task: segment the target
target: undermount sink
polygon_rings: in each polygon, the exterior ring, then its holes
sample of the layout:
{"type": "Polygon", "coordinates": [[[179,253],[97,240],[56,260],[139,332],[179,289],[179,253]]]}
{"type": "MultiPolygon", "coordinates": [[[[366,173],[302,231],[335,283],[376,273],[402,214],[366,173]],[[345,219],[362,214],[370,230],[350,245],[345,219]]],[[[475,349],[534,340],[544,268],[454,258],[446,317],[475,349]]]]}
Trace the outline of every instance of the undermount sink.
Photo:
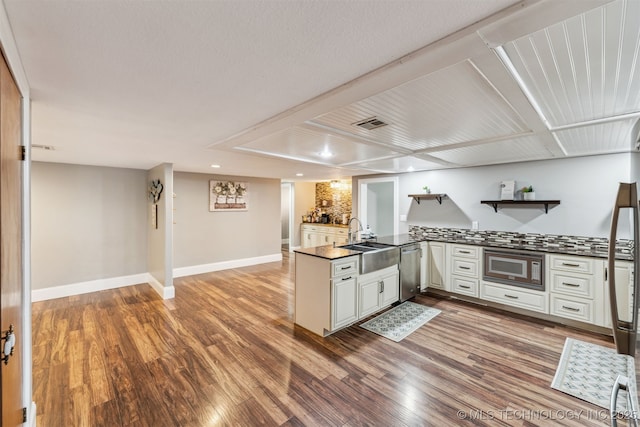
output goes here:
{"type": "Polygon", "coordinates": [[[361,252],[360,257],[360,273],[365,274],[398,264],[400,259],[400,253],[399,248],[393,246],[385,245],[374,242],[362,242],[358,243],[350,244],[340,246],[340,248],[353,250],[361,252]]]}

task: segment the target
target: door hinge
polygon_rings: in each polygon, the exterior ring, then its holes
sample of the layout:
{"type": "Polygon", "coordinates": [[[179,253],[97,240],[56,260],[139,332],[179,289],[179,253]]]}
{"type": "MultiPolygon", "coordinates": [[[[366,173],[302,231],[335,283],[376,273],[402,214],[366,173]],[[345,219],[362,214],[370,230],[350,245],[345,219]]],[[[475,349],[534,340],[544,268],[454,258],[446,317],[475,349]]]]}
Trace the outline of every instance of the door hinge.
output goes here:
{"type": "Polygon", "coordinates": [[[27,422],[27,408],[25,407],[23,407],[22,410],[23,419],[22,422],[25,423],[27,422]]]}
{"type": "Polygon", "coordinates": [[[24,161],[26,160],[26,148],[23,144],[21,147],[20,145],[21,154],[20,152],[21,158],[21,160],[24,161]]]}

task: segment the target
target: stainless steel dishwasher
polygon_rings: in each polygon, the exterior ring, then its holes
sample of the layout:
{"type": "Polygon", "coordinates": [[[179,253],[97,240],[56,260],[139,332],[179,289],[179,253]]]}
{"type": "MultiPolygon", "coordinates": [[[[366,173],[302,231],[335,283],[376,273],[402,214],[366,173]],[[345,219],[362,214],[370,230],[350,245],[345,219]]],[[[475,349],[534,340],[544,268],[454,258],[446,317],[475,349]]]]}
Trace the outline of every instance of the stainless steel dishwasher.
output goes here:
{"type": "Polygon", "coordinates": [[[402,245],[400,256],[400,301],[403,302],[413,297],[419,292],[420,284],[421,249],[419,243],[402,245]]]}

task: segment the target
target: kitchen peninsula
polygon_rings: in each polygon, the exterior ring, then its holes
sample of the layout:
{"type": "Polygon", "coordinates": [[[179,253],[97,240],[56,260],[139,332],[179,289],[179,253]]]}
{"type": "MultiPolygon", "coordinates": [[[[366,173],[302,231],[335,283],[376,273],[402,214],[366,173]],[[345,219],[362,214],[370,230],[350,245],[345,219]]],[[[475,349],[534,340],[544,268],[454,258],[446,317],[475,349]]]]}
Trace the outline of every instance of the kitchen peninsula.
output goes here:
{"type": "MultiPolygon", "coordinates": [[[[511,232],[421,227],[413,226],[408,234],[378,238],[376,244],[397,247],[417,242],[425,248],[421,262],[424,273],[420,288],[447,297],[452,297],[603,333],[610,333],[610,319],[606,259],[608,240],[603,238],[517,233],[511,232]],[[507,254],[536,255],[540,260],[541,285],[537,289],[503,282],[485,274],[485,249],[500,250],[507,254]]],[[[399,287],[400,263],[372,273],[361,274],[361,252],[330,245],[296,250],[296,290],[295,323],[324,337],[399,301],[399,287]]],[[[617,240],[616,245],[616,272],[621,281],[615,283],[627,297],[619,302],[619,312],[630,313],[633,249],[631,240],[617,240]]]]}

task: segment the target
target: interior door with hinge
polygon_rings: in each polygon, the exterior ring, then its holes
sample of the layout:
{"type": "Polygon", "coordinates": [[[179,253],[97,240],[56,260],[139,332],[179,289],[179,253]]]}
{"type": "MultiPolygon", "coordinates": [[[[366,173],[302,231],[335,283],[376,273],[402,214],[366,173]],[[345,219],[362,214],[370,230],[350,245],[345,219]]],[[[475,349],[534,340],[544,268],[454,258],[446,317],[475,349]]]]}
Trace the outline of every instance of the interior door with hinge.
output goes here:
{"type": "Polygon", "coordinates": [[[2,340],[0,344],[1,407],[2,427],[22,426],[23,420],[22,387],[24,375],[21,350],[24,341],[22,319],[23,308],[22,247],[23,242],[22,211],[22,163],[23,157],[21,135],[21,96],[4,58],[0,56],[0,133],[0,326],[2,333],[2,340]]]}

